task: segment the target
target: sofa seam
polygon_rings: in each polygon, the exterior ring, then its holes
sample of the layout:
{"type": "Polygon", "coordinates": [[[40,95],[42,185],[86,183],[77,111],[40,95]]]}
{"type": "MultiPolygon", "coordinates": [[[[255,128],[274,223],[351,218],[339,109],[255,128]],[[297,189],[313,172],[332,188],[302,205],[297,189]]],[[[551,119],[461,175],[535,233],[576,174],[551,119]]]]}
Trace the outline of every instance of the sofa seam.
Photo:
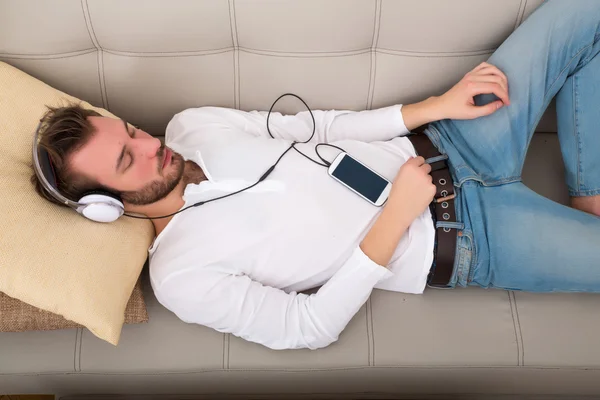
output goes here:
{"type": "Polygon", "coordinates": [[[376,56],[375,52],[376,48],[376,40],[378,23],[377,18],[381,0],[375,0],[375,10],[373,24],[373,32],[370,50],[370,62],[369,81],[369,85],[367,94],[367,98],[366,109],[371,109],[373,88],[374,84],[374,80],[373,76],[375,65],[376,59],[375,61],[376,56]]]}
{"type": "Polygon", "coordinates": [[[106,49],[102,49],[106,53],[124,57],[140,58],[165,57],[171,57],[175,58],[184,57],[195,57],[220,54],[230,52],[236,49],[233,47],[226,47],[217,49],[201,51],[189,51],[167,52],[132,52],[116,50],[106,49]]]}
{"type": "Polygon", "coordinates": [[[93,44],[96,48],[97,52],[97,64],[101,98],[102,98],[102,107],[110,111],[106,89],[105,78],[103,63],[103,51],[99,43],[93,27],[91,20],[91,16],[87,0],[81,0],[81,4],[88,34],[93,44]]]}
{"type": "Polygon", "coordinates": [[[81,329],[80,336],[79,348],[78,361],[78,371],[80,371],[80,373],[82,369],[81,366],[82,352],[84,332],[84,328],[79,328],[81,329]]]}
{"type": "Polygon", "coordinates": [[[224,356],[225,354],[224,363],[224,370],[229,370],[230,368],[230,351],[231,335],[230,333],[226,333],[224,338],[224,356]]]}
{"type": "Polygon", "coordinates": [[[232,0],[233,22],[235,28],[236,38],[236,47],[234,47],[234,55],[236,60],[237,66],[237,84],[236,88],[237,100],[237,108],[239,109],[241,106],[241,99],[240,82],[241,78],[240,67],[240,53],[239,38],[239,34],[237,24],[236,9],[235,0],[232,0]]]}
{"type": "Polygon", "coordinates": [[[76,372],[80,372],[81,370],[81,360],[80,356],[81,352],[81,344],[83,333],[83,328],[79,327],[76,330],[76,338],[74,354],[74,371],[76,372]]]}
{"type": "Polygon", "coordinates": [[[247,47],[242,47],[243,49],[260,53],[285,54],[292,54],[309,55],[317,57],[330,54],[335,55],[337,54],[342,55],[349,53],[350,54],[358,52],[367,52],[372,50],[372,45],[367,47],[350,49],[346,50],[337,50],[315,51],[284,51],[278,50],[257,48],[247,47]]]}
{"type": "Polygon", "coordinates": [[[103,85],[104,95],[106,99],[106,106],[105,108],[109,111],[111,111],[108,96],[106,85],[106,82],[104,64],[103,58],[104,52],[102,51],[99,52],[100,56],[101,68],[102,69],[103,85]]]}
{"type": "Polygon", "coordinates": [[[305,59],[318,58],[336,58],[349,57],[371,53],[371,49],[369,48],[357,50],[347,51],[336,53],[331,52],[329,53],[322,53],[300,52],[277,52],[258,50],[254,49],[246,48],[240,46],[239,51],[251,54],[265,56],[269,57],[288,58],[301,58],[305,59]]]}
{"type": "Polygon", "coordinates": [[[519,344],[515,318],[514,314],[513,305],[512,299],[510,291],[506,291],[509,302],[509,307],[511,315],[511,317],[513,325],[513,331],[515,336],[515,340],[517,348],[517,365],[520,365],[520,358],[519,354],[520,354],[519,344]]]}
{"type": "Polygon", "coordinates": [[[525,366],[524,355],[525,353],[523,336],[518,306],[516,296],[516,294],[513,290],[512,295],[513,295],[514,307],[516,316],[516,320],[519,334],[519,338],[521,342],[521,366],[525,366]]]}
{"type": "Polygon", "coordinates": [[[35,60],[42,60],[59,59],[70,58],[88,54],[98,51],[96,47],[69,52],[49,54],[30,54],[8,53],[0,53],[0,58],[26,59],[35,60]]]}
{"type": "MultiPolygon", "coordinates": [[[[209,55],[213,53],[220,53],[228,51],[235,50],[236,46],[218,48],[206,50],[174,51],[125,51],[101,47],[99,44],[93,48],[82,49],[68,52],[32,54],[10,53],[0,53],[0,56],[22,56],[27,57],[68,55],[69,54],[101,49],[105,52],[120,55],[141,56],[139,57],[160,55],[169,56],[177,56],[178,54],[191,55],[209,55]]],[[[285,55],[290,54],[311,57],[342,56],[368,52],[372,50],[372,46],[350,50],[330,51],[282,51],[245,47],[239,46],[239,37],[237,47],[248,52],[264,53],[268,55],[285,55]]],[[[465,56],[475,56],[494,52],[498,48],[485,49],[448,51],[444,52],[440,51],[421,51],[393,49],[382,47],[377,47],[377,51],[381,52],[396,53],[399,55],[412,56],[454,56],[458,57],[465,56]]],[[[88,29],[88,33],[91,39],[93,35],[88,29]]],[[[231,12],[235,14],[234,7],[231,12]]]]}
{"type": "Polygon", "coordinates": [[[469,51],[443,52],[420,52],[400,50],[390,49],[379,47],[377,50],[377,52],[384,54],[416,58],[438,58],[461,57],[471,57],[489,54],[493,54],[496,49],[485,49],[469,51]]]}
{"type": "MultiPolygon", "coordinates": [[[[345,399],[349,398],[348,395],[357,396],[365,396],[364,398],[369,399],[374,398],[371,396],[378,396],[377,399],[381,398],[388,399],[431,399],[483,399],[481,392],[467,390],[458,392],[449,397],[439,397],[444,395],[437,394],[427,395],[414,395],[420,397],[398,397],[398,392],[393,390],[353,390],[349,392],[345,391],[335,390],[330,392],[320,391],[310,393],[310,397],[306,397],[304,393],[297,397],[292,398],[305,399],[315,398],[336,399],[340,398],[345,399]]],[[[266,400],[289,398],[291,394],[288,392],[275,391],[266,393],[263,391],[244,391],[242,395],[221,392],[215,393],[212,392],[195,395],[183,395],[186,397],[177,397],[175,398],[195,399],[199,396],[205,396],[200,398],[207,398],[206,396],[214,396],[210,398],[238,399],[255,398],[266,400]]],[[[527,400],[533,400],[542,398],[559,399],[564,399],[571,398],[558,394],[559,398],[551,394],[546,397],[534,394],[525,394],[521,398],[527,400]]],[[[503,391],[491,395],[491,399],[515,398],[515,393],[512,391],[503,391]]],[[[82,399],[82,397],[75,395],[67,395],[54,398],[57,400],[82,399]]],[[[113,396],[107,397],[101,394],[99,395],[85,396],[86,400],[113,398],[113,396]]],[[[587,395],[574,397],[577,399],[592,399],[597,398],[587,395]]],[[[124,395],[116,395],[115,399],[130,399],[124,395]]],[[[146,398],[143,395],[133,395],[132,399],[146,398]]],[[[171,399],[171,395],[158,395],[162,398],[171,399]]],[[[357,397],[361,399],[364,397],[357,397]]]]}
{"type": "Polygon", "coordinates": [[[377,49],[380,32],[380,28],[381,24],[380,20],[381,18],[381,14],[382,0],[376,0],[376,6],[374,20],[374,29],[370,55],[371,57],[369,91],[367,95],[367,109],[372,109],[373,100],[374,96],[374,91],[376,79],[377,63],[377,49]]]}
{"type": "Polygon", "coordinates": [[[239,109],[239,60],[237,56],[239,49],[239,44],[237,30],[237,20],[235,17],[235,7],[234,0],[228,0],[229,12],[229,20],[232,40],[233,50],[234,79],[233,83],[234,105],[235,109],[239,109]]]}
{"type": "Polygon", "coordinates": [[[78,341],[79,329],[75,329],[75,333],[76,337],[75,338],[73,358],[73,371],[76,372],[77,372],[77,361],[76,363],[77,357],[78,341]]]}
{"type": "MultiPolygon", "coordinates": [[[[238,46],[230,48],[229,47],[210,50],[187,51],[171,52],[130,52],[103,48],[99,46],[93,49],[86,49],[73,52],[34,55],[36,54],[24,54],[0,53],[0,57],[13,58],[50,59],[71,57],[88,53],[95,50],[126,57],[186,57],[219,54],[231,51],[242,51],[253,54],[277,57],[308,58],[319,58],[342,57],[358,55],[368,53],[373,50],[369,47],[361,49],[348,50],[336,52],[331,51],[327,52],[284,52],[269,50],[255,49],[238,46]]],[[[407,50],[397,50],[378,47],[374,53],[378,53],[405,57],[428,58],[465,57],[492,54],[496,49],[485,49],[469,51],[443,52],[418,52],[407,50]]]]}
{"type": "Polygon", "coordinates": [[[513,327],[517,349],[517,366],[522,366],[521,349],[522,346],[515,316],[515,304],[513,300],[513,291],[507,291],[512,320],[513,322],[513,327]]]}
{"type": "Polygon", "coordinates": [[[366,303],[366,312],[367,344],[368,356],[367,365],[370,366],[374,365],[373,355],[373,340],[372,342],[373,337],[371,329],[372,325],[371,314],[372,314],[371,303],[371,299],[369,298],[366,303]]]}
{"type": "Polygon", "coordinates": [[[577,367],[565,366],[561,367],[553,366],[517,366],[513,365],[499,366],[471,365],[462,366],[458,365],[446,366],[401,365],[377,366],[335,367],[327,368],[299,369],[277,368],[279,367],[254,369],[248,368],[236,368],[227,370],[219,369],[208,369],[191,371],[129,372],[57,372],[23,373],[1,373],[0,376],[38,376],[61,375],[92,375],[115,376],[129,376],[184,375],[221,372],[274,372],[297,373],[347,371],[377,369],[402,369],[425,370],[455,370],[459,369],[463,370],[478,369],[486,370],[491,369],[539,370],[592,371],[596,371],[600,372],[600,366],[590,367],[577,367]]]}
{"type": "Polygon", "coordinates": [[[519,10],[517,11],[517,15],[515,23],[513,30],[514,31],[521,25],[526,7],[527,5],[527,0],[522,0],[520,1],[519,10]]]}

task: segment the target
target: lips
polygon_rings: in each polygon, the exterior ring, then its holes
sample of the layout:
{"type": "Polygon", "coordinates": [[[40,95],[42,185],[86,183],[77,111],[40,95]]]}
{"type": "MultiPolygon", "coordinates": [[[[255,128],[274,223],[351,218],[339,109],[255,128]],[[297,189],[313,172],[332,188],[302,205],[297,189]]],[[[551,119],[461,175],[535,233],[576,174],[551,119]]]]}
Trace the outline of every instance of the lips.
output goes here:
{"type": "Polygon", "coordinates": [[[165,151],[164,152],[165,154],[163,163],[162,168],[163,169],[169,165],[171,161],[172,157],[172,153],[169,149],[165,147],[165,151]]]}

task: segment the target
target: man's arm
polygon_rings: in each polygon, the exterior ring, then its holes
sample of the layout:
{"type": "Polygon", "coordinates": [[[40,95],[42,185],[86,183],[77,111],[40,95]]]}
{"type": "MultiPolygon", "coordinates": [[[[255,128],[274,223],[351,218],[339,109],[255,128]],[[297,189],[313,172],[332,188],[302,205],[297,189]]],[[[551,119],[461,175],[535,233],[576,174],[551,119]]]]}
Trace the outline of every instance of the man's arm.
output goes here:
{"type": "MultiPolygon", "coordinates": [[[[331,142],[350,139],[368,142],[375,141],[385,141],[404,134],[430,122],[445,119],[472,119],[491,114],[503,106],[510,105],[507,77],[496,67],[486,63],[482,63],[463,77],[455,86],[439,97],[431,97],[421,102],[407,105],[398,105],[360,112],[331,110],[327,111],[314,110],[315,126],[314,142],[331,142]],[[499,99],[483,106],[475,106],[474,97],[481,94],[493,94],[499,99]]],[[[270,138],[266,124],[268,112],[250,112],[218,107],[200,107],[186,110],[174,116],[167,127],[166,141],[180,140],[184,137],[194,136],[198,141],[220,139],[229,134],[233,140],[238,135],[270,138]]],[[[276,138],[298,141],[305,141],[310,137],[313,127],[312,117],[309,112],[305,111],[294,115],[283,115],[279,113],[270,113],[269,126],[272,134],[276,138]]]]}
{"type": "Polygon", "coordinates": [[[496,67],[486,63],[482,63],[463,77],[455,86],[441,96],[428,98],[422,102],[406,105],[402,109],[403,119],[406,127],[410,132],[418,127],[434,121],[445,119],[472,119],[492,114],[502,106],[510,104],[508,93],[508,81],[505,75],[496,67]],[[482,106],[476,106],[473,97],[481,94],[493,94],[499,99],[482,106]]]}
{"type": "Polygon", "coordinates": [[[361,243],[331,279],[314,294],[310,295],[285,292],[276,288],[265,286],[244,275],[234,275],[216,265],[199,268],[193,266],[160,282],[152,282],[158,300],[185,322],[204,325],[274,349],[323,348],[336,341],[351,319],[366,301],[377,283],[391,275],[390,271],[382,266],[388,264],[399,241],[412,221],[425,210],[435,193],[435,188],[428,173],[431,169],[421,156],[410,160],[402,166],[395,180],[388,201],[371,229],[361,243]]]}
{"type": "MultiPolygon", "coordinates": [[[[326,143],[349,139],[367,142],[388,140],[399,135],[408,133],[402,118],[401,105],[397,105],[373,110],[360,111],[320,110],[312,110],[312,116],[307,110],[294,115],[283,115],[273,111],[269,118],[269,128],[274,138],[303,142],[309,139],[313,130],[313,116],[314,120],[315,132],[312,142],[326,143]]],[[[247,112],[233,109],[216,107],[202,107],[200,108],[188,109],[174,116],[167,128],[166,137],[167,141],[180,140],[184,137],[194,136],[201,140],[221,140],[228,138],[233,140],[243,137],[256,137],[271,138],[267,129],[267,118],[268,112],[258,111],[247,112]]]]}
{"type": "Polygon", "coordinates": [[[364,253],[375,262],[381,265],[388,264],[403,234],[414,220],[424,212],[435,196],[436,188],[430,175],[431,167],[423,157],[416,157],[409,160],[401,167],[393,183],[386,205],[373,226],[363,240],[360,246],[364,253]]]}
{"type": "Polygon", "coordinates": [[[215,265],[198,268],[193,266],[178,274],[167,278],[162,282],[153,285],[158,301],[185,322],[200,324],[224,333],[229,333],[244,339],[276,350],[305,348],[314,349],[325,347],[336,341],[351,319],[365,302],[378,282],[391,275],[390,271],[369,259],[360,249],[356,248],[350,257],[326,284],[315,293],[310,295],[293,292],[289,293],[253,280],[249,276],[232,274],[215,265]]]}
{"type": "Polygon", "coordinates": [[[443,111],[440,106],[438,97],[431,97],[421,102],[405,105],[402,108],[403,119],[408,131],[412,131],[417,128],[431,122],[443,119],[443,111]]]}

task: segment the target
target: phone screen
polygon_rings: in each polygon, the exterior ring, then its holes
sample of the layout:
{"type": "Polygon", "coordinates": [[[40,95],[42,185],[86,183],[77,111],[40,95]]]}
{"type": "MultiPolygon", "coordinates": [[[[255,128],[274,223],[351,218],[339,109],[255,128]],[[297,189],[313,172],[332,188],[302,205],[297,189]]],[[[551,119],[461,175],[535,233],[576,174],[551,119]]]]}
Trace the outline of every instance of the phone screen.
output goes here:
{"type": "Polygon", "coordinates": [[[375,203],[380,196],[382,192],[387,186],[388,182],[363,165],[346,154],[331,174],[362,195],[374,203],[375,203]]]}

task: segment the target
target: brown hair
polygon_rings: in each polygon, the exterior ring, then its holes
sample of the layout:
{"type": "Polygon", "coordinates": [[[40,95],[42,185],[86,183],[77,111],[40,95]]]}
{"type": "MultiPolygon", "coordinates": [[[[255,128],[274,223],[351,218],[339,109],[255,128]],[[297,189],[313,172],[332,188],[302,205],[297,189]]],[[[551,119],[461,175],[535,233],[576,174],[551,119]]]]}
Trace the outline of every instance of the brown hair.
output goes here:
{"type": "MultiPolygon", "coordinates": [[[[83,176],[72,171],[69,162],[69,157],[76,151],[86,144],[94,132],[94,128],[87,118],[91,116],[102,116],[93,110],[85,109],[78,104],[70,104],[63,107],[48,107],[48,110],[41,120],[42,124],[39,133],[39,145],[47,151],[53,166],[56,177],[58,191],[67,198],[77,202],[85,192],[95,189],[99,189],[98,184],[83,176]]],[[[56,204],[65,205],[47,193],[34,171],[31,177],[31,181],[34,185],[37,193],[44,198],[56,204]]]]}

